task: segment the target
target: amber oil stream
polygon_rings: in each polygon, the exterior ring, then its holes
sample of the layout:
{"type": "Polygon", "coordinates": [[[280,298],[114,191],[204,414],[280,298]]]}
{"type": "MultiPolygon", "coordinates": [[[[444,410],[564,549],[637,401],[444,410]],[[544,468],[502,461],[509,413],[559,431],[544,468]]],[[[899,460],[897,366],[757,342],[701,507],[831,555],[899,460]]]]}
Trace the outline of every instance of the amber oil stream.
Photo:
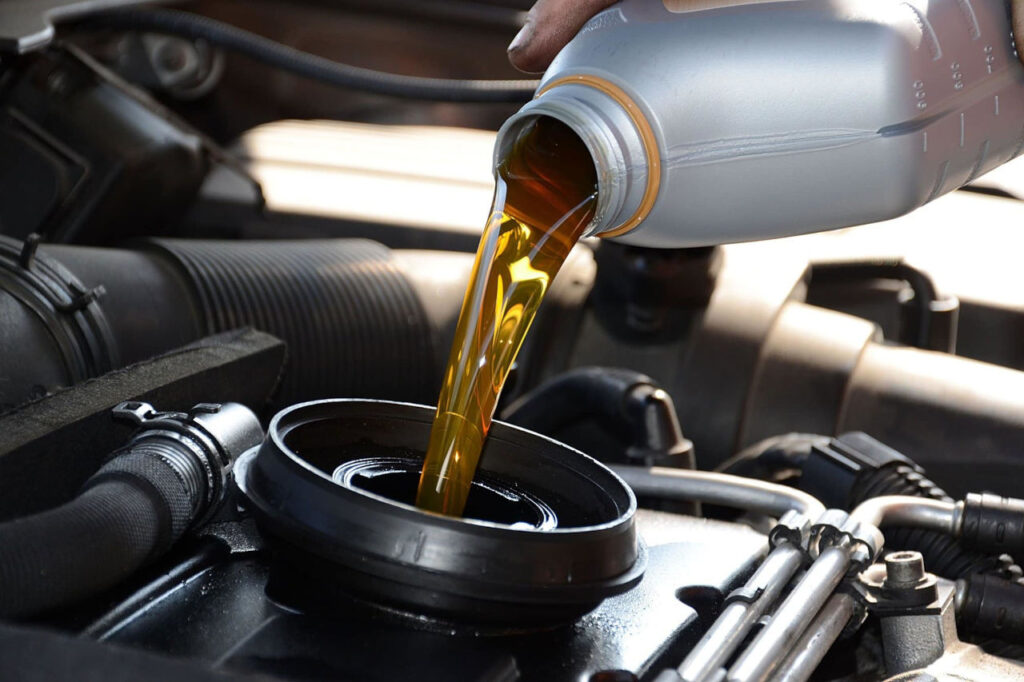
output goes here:
{"type": "Polygon", "coordinates": [[[419,508],[461,517],[501,389],[529,328],[553,278],[595,215],[598,183],[594,163],[582,140],[567,126],[553,118],[539,117],[523,129],[496,171],[496,187],[491,212],[480,243],[459,318],[443,382],[416,499],[419,508]]]}

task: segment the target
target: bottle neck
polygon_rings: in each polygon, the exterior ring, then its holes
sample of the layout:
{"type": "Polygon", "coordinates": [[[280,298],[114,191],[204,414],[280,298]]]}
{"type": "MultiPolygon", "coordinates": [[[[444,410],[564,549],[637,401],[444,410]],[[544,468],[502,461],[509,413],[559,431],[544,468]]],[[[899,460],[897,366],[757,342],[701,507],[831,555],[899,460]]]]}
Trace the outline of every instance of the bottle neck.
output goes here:
{"type": "MultiPolygon", "coordinates": [[[[650,162],[653,134],[646,140],[635,120],[635,116],[615,96],[589,84],[570,80],[556,82],[505,122],[497,136],[494,160],[495,167],[507,155],[522,129],[538,117],[547,116],[557,119],[573,130],[585,144],[594,163],[598,184],[597,204],[594,217],[584,236],[616,236],[632,229],[643,219],[653,203],[649,178],[656,177],[660,180],[660,169],[652,175],[650,162]]],[[[655,160],[658,151],[653,149],[655,160]]]]}

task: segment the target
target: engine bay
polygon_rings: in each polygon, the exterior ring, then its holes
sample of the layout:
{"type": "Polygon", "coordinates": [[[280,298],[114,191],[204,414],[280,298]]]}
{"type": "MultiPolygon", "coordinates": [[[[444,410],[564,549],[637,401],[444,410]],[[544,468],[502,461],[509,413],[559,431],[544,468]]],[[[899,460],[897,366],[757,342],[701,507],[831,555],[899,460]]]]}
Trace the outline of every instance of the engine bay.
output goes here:
{"type": "Polygon", "coordinates": [[[1024,442],[1024,287],[1017,258],[1024,205],[1024,166],[1014,161],[899,219],[818,234],[690,249],[649,249],[591,237],[580,242],[563,265],[508,376],[463,519],[424,512],[413,504],[437,394],[493,186],[495,131],[533,92],[504,54],[531,3],[512,0],[282,2],[201,0],[166,9],[106,3],[6,1],[0,17],[0,678],[14,680],[429,680],[639,682],[774,680],[1024,680],[1024,501],[1017,499],[1024,442]]]}

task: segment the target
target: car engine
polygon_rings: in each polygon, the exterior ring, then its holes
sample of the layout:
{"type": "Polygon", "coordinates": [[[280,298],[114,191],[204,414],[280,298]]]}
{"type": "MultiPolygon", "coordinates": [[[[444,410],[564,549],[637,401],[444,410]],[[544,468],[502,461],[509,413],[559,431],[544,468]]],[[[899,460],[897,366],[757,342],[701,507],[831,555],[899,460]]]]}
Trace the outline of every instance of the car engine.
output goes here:
{"type": "Polygon", "coordinates": [[[591,238],[578,243],[553,284],[510,374],[463,519],[420,511],[412,503],[444,366],[491,196],[494,131],[530,97],[534,84],[509,66],[504,47],[524,22],[528,0],[250,0],[202,0],[166,7],[138,7],[130,0],[0,0],[0,678],[7,680],[414,680],[627,682],[1024,680],[1024,493],[1024,288],[1019,261],[1024,200],[1024,166],[1013,162],[900,219],[818,234],[705,248],[649,249],[591,238]]]}

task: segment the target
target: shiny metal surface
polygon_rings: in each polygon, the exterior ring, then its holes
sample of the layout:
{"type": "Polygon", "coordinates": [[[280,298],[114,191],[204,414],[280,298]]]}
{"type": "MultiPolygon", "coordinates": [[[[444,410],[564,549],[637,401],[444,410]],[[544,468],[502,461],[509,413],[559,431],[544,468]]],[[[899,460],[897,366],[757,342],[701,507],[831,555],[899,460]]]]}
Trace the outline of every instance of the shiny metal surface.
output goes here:
{"type": "Polygon", "coordinates": [[[831,597],[802,636],[795,643],[790,652],[778,667],[778,672],[771,678],[771,682],[804,682],[809,679],[831,647],[839,637],[856,611],[856,600],[846,593],[837,593],[831,597]]]}
{"type": "Polygon", "coordinates": [[[926,529],[957,535],[962,521],[962,503],[958,503],[908,496],[894,496],[873,497],[859,505],[851,514],[851,518],[877,527],[898,526],[926,529]]]}
{"type": "Polygon", "coordinates": [[[729,682],[762,682],[768,679],[797,641],[847,572],[851,562],[852,546],[847,543],[826,548],[818,557],[775,612],[771,620],[754,639],[729,670],[727,678],[729,682]]]}
{"type": "Polygon", "coordinates": [[[673,500],[703,502],[779,516],[788,511],[797,511],[813,518],[821,514],[825,508],[816,498],[790,487],[742,477],[712,472],[654,467],[648,468],[624,465],[610,465],[611,469],[625,481],[637,495],[673,500]]]}
{"type": "Polygon", "coordinates": [[[745,638],[752,627],[765,612],[772,607],[801,564],[803,554],[800,548],[792,545],[783,545],[773,550],[741,589],[743,597],[729,602],[722,610],[719,616],[676,671],[685,682],[702,682],[722,667],[745,638]]]}
{"type": "MultiPolygon", "coordinates": [[[[657,2],[626,0],[596,15],[554,60],[540,87],[577,75],[603,78],[626,90],[658,133],[661,191],[646,221],[619,239],[641,247],[685,247],[788,235],[858,224],[904,214],[1018,154],[1019,121],[1024,110],[1024,71],[1014,53],[1005,3],[1001,0],[910,0],[891,7],[888,3],[799,1],[730,7],[676,14],[657,2]]],[[[624,176],[642,177],[655,170],[640,164],[619,169],[624,176]]],[[[537,99],[556,98],[562,86],[555,86],[537,99]]]]}

